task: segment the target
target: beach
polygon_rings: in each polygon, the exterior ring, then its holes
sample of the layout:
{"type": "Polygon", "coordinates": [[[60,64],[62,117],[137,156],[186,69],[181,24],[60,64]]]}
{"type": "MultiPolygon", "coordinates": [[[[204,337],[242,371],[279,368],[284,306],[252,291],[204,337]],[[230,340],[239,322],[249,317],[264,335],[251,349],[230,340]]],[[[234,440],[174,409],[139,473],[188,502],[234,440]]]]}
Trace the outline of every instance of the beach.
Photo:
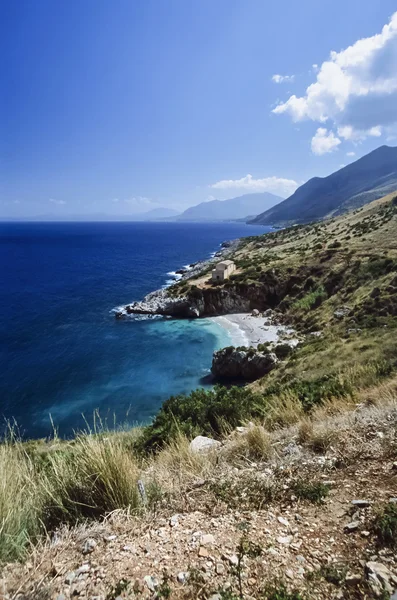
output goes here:
{"type": "MultiPolygon", "coordinates": [[[[208,318],[227,330],[231,340],[231,344],[235,346],[248,346],[256,347],[262,343],[279,341],[281,337],[287,336],[289,337],[295,332],[290,328],[280,325],[271,324],[269,317],[259,316],[254,316],[250,313],[238,313],[212,317],[208,318]]],[[[289,343],[293,345],[298,343],[297,339],[289,339],[289,343]]]]}

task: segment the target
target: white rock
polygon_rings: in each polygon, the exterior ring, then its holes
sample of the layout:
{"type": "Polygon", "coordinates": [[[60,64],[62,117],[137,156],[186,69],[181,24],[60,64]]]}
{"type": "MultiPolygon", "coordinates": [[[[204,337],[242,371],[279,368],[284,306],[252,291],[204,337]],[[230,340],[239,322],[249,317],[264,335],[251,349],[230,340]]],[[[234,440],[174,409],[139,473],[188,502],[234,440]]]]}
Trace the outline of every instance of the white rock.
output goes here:
{"type": "Polygon", "coordinates": [[[198,436],[192,440],[190,444],[190,450],[194,453],[208,452],[209,451],[217,448],[222,444],[218,441],[204,436],[198,436]]]}
{"type": "Polygon", "coordinates": [[[147,576],[144,577],[144,581],[150,591],[154,592],[156,588],[157,588],[159,584],[157,579],[155,577],[147,575],[147,576]]]}
{"type": "Polygon", "coordinates": [[[179,572],[177,576],[177,581],[182,584],[185,584],[188,578],[188,572],[179,572]]]}
{"type": "Polygon", "coordinates": [[[171,517],[169,523],[170,526],[173,527],[177,526],[179,523],[179,515],[177,514],[172,516],[171,517]]]}
{"type": "Polygon", "coordinates": [[[201,546],[206,546],[214,544],[215,540],[214,536],[211,534],[206,534],[201,536],[200,541],[201,546]]]}
{"type": "Polygon", "coordinates": [[[290,544],[292,540],[292,536],[281,536],[277,538],[277,542],[280,544],[286,545],[290,544]]]}
{"type": "Polygon", "coordinates": [[[83,554],[87,554],[92,553],[97,545],[97,543],[94,539],[90,538],[88,538],[85,542],[83,548],[83,554]]]}
{"type": "Polygon", "coordinates": [[[76,575],[74,571],[70,572],[66,575],[65,580],[64,580],[66,585],[71,585],[76,577],[76,575]]]}
{"type": "Polygon", "coordinates": [[[289,527],[289,523],[288,520],[280,516],[277,519],[279,523],[285,526],[285,527],[289,527]]]}
{"type": "Polygon", "coordinates": [[[366,570],[369,582],[374,592],[377,593],[384,589],[391,594],[394,591],[391,586],[390,583],[391,574],[389,570],[384,564],[377,562],[370,561],[366,563],[366,570]]]}

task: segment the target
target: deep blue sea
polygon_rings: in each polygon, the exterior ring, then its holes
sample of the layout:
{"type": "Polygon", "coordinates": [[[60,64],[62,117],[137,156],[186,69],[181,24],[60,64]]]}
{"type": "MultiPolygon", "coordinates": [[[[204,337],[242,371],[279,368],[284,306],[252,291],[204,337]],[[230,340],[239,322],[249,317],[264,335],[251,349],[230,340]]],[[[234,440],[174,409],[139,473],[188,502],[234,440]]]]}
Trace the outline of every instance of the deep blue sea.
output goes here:
{"type": "Polygon", "coordinates": [[[108,425],[146,422],[155,414],[162,402],[172,394],[187,393],[200,386],[200,379],[208,373],[213,351],[229,342],[226,331],[207,320],[168,320],[164,319],[116,321],[110,311],[116,306],[136,300],[170,280],[169,273],[185,265],[209,256],[225,240],[266,232],[264,228],[240,224],[114,223],[0,223],[0,361],[1,369],[0,392],[0,415],[1,419],[15,419],[24,437],[41,437],[52,433],[50,415],[60,435],[67,436],[91,422],[96,408],[108,425]]]}

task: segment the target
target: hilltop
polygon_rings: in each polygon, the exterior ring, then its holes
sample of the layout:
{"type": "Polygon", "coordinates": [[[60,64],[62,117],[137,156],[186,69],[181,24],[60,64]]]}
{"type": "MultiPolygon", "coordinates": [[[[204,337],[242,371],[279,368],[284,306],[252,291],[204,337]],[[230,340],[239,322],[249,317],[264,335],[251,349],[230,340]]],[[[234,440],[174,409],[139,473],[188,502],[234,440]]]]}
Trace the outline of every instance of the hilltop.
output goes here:
{"type": "Polygon", "coordinates": [[[211,264],[167,289],[167,302],[178,311],[193,309],[201,316],[225,314],[241,306],[267,316],[275,324],[293,326],[301,340],[297,348],[263,347],[234,349],[250,356],[278,352],[275,367],[266,375],[245,385],[220,387],[168,399],[150,426],[112,433],[98,424],[96,431],[82,433],[68,442],[57,439],[22,443],[12,438],[0,447],[0,551],[4,594],[39,599],[99,598],[106,600],[148,598],[239,600],[394,599],[397,588],[397,566],[395,549],[397,534],[397,196],[393,193],[349,213],[318,223],[306,224],[242,240],[228,250],[238,269],[225,283],[209,282],[211,264]],[[199,451],[200,444],[207,445],[207,451],[199,451]]]}
{"type": "Polygon", "coordinates": [[[325,178],[316,177],[311,179],[299,188],[288,198],[274,207],[261,213],[250,222],[257,224],[270,225],[283,225],[295,223],[305,223],[345,212],[350,209],[354,209],[383,196],[397,189],[397,147],[382,146],[377,149],[325,178]]]}
{"type": "Polygon", "coordinates": [[[267,192],[248,194],[222,201],[218,200],[214,200],[203,202],[184,211],[177,219],[179,221],[206,221],[229,220],[244,220],[268,209],[282,201],[281,197],[267,192]]]}

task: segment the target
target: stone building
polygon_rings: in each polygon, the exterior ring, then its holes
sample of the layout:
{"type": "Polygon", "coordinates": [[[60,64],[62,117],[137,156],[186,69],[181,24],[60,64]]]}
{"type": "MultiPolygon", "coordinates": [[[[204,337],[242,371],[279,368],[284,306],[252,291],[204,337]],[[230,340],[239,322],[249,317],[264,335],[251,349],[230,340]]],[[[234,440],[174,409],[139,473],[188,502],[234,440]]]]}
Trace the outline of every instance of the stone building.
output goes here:
{"type": "Polygon", "coordinates": [[[226,261],[219,262],[216,266],[212,271],[212,278],[211,276],[212,281],[223,281],[229,278],[231,274],[235,271],[236,267],[235,263],[230,260],[224,260],[226,261]]]}

